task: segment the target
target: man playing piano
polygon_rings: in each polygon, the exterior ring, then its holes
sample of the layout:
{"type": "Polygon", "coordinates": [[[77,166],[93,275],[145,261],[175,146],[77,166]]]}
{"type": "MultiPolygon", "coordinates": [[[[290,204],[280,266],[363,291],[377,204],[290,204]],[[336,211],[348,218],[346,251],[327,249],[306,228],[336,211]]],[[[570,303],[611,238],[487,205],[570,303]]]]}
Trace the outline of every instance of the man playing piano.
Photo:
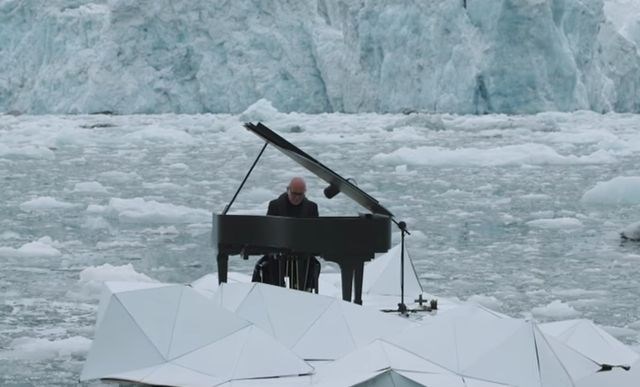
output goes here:
{"type": "MultiPolygon", "coordinates": [[[[266,256],[259,260],[255,267],[252,280],[256,282],[263,282],[283,286],[283,275],[289,275],[290,287],[301,290],[313,290],[318,291],[318,278],[320,270],[320,264],[315,257],[307,255],[305,256],[282,256],[277,258],[266,256]]],[[[280,216],[302,218],[310,218],[319,216],[317,204],[306,198],[306,183],[302,177],[294,177],[290,182],[285,193],[281,194],[278,198],[270,201],[268,208],[267,215],[272,216],[280,216]]]]}

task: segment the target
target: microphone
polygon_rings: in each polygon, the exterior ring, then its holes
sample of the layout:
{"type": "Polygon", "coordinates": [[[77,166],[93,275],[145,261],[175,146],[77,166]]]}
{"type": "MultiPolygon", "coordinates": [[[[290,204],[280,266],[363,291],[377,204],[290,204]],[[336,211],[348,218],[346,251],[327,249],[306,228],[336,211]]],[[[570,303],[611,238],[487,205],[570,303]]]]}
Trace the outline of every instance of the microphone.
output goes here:
{"type": "Polygon", "coordinates": [[[330,199],[334,197],[340,192],[339,187],[331,183],[331,184],[324,189],[324,191],[323,191],[326,198],[330,199]]]}

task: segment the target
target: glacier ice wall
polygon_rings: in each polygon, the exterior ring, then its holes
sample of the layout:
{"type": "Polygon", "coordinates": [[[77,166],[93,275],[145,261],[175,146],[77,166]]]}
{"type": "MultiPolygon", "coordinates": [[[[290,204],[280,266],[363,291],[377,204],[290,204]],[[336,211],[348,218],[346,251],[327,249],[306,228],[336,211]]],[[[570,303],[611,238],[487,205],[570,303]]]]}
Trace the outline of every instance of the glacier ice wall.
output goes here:
{"type": "Polygon", "coordinates": [[[635,0],[391,0],[383,2],[372,0],[191,0],[1,0],[0,5],[0,112],[47,113],[155,113],[240,112],[262,97],[270,100],[279,111],[328,112],[387,112],[414,111],[466,113],[532,113],[541,111],[589,109],[598,111],[640,112],[640,8],[635,0]]]}

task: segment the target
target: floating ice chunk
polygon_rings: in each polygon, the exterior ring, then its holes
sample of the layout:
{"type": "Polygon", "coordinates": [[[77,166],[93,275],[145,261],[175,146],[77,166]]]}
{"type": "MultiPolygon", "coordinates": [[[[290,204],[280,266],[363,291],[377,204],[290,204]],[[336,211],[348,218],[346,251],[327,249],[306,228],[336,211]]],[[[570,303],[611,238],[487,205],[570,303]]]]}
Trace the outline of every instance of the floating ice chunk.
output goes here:
{"type": "Polygon", "coordinates": [[[73,355],[81,355],[86,353],[89,349],[92,341],[82,336],[75,336],[57,340],[51,340],[44,338],[21,337],[13,340],[9,345],[10,350],[0,352],[0,358],[9,359],[32,360],[41,360],[60,357],[69,357],[73,355]]]}
{"type": "Polygon", "coordinates": [[[122,139],[128,143],[138,143],[143,144],[152,141],[152,142],[167,143],[175,145],[192,145],[196,143],[196,140],[190,134],[183,130],[155,126],[147,128],[125,135],[122,139]]]}
{"type": "Polygon", "coordinates": [[[27,243],[17,249],[9,247],[0,247],[0,257],[34,258],[54,258],[62,256],[61,252],[51,245],[55,243],[53,242],[50,237],[43,237],[36,241],[27,243]]]}
{"type": "Polygon", "coordinates": [[[28,212],[31,211],[44,211],[56,209],[67,209],[72,208],[77,206],[77,204],[61,201],[49,196],[43,196],[45,197],[40,197],[24,202],[19,206],[21,210],[28,212]]]}
{"type": "Polygon", "coordinates": [[[441,165],[474,166],[534,165],[564,164],[600,164],[613,162],[614,158],[605,151],[599,150],[590,155],[580,156],[571,155],[565,156],[559,154],[552,148],[546,145],[530,143],[526,144],[510,145],[494,148],[482,149],[474,148],[447,149],[440,147],[433,147],[427,146],[412,148],[402,147],[388,154],[381,153],[373,156],[372,161],[379,164],[394,165],[408,164],[413,165],[441,165]]]}
{"type": "Polygon", "coordinates": [[[143,274],[136,271],[131,263],[120,266],[114,266],[110,264],[104,264],[100,266],[90,267],[86,268],[79,273],[80,278],[79,281],[84,282],[98,281],[102,282],[109,281],[116,281],[151,282],[158,282],[144,274],[143,274]]]}
{"type": "Polygon", "coordinates": [[[93,181],[91,182],[84,182],[76,183],[73,191],[75,192],[92,193],[107,193],[107,189],[101,184],[99,182],[93,181]]]}
{"type": "Polygon", "coordinates": [[[45,147],[37,146],[31,146],[9,147],[4,144],[0,144],[0,158],[26,158],[43,159],[50,160],[55,159],[55,155],[53,151],[45,147]]]}
{"type": "Polygon", "coordinates": [[[636,222],[627,226],[621,233],[621,237],[624,239],[635,241],[640,241],[640,222],[636,222]]]}
{"type": "Polygon", "coordinates": [[[129,182],[133,180],[139,180],[140,176],[135,172],[110,171],[106,171],[108,172],[103,172],[99,174],[100,177],[110,181],[120,183],[124,183],[129,182]]]}
{"type": "Polygon", "coordinates": [[[100,216],[88,216],[83,223],[83,228],[90,230],[107,230],[111,228],[111,226],[107,220],[100,216]]]}
{"type": "Polygon", "coordinates": [[[568,229],[582,227],[583,225],[581,221],[575,218],[565,217],[560,218],[542,219],[533,220],[525,223],[529,226],[548,229],[568,229]]]}
{"type": "Polygon", "coordinates": [[[86,268],[79,273],[79,284],[83,289],[87,296],[92,296],[99,295],[103,289],[103,283],[107,281],[134,282],[159,282],[144,274],[137,272],[131,263],[120,266],[114,266],[108,263],[100,266],[90,267],[86,268]]]}
{"type": "Polygon", "coordinates": [[[107,250],[115,248],[120,248],[124,247],[129,248],[142,248],[146,246],[143,243],[135,241],[114,241],[110,242],[96,242],[96,249],[101,250],[107,250]]]}
{"type": "Polygon", "coordinates": [[[581,312],[579,312],[569,305],[559,300],[554,300],[549,304],[545,306],[533,308],[531,311],[534,316],[538,317],[556,319],[560,319],[573,318],[579,316],[581,312]]]}
{"type": "Polygon", "coordinates": [[[17,239],[21,236],[17,233],[12,231],[5,231],[1,233],[0,234],[0,240],[17,239]]]}
{"type": "Polygon", "coordinates": [[[598,182],[595,186],[584,193],[581,200],[586,203],[599,204],[640,204],[640,177],[636,176],[619,176],[605,182],[598,182]]]}
{"type": "Polygon", "coordinates": [[[239,120],[243,122],[267,122],[272,120],[280,114],[276,108],[272,104],[269,100],[263,98],[257,101],[248,107],[244,112],[239,115],[239,120]]]}
{"type": "Polygon", "coordinates": [[[112,198],[109,203],[109,207],[117,213],[121,222],[136,223],[202,223],[209,222],[210,218],[210,212],[203,209],[196,209],[184,206],[158,202],[153,200],[148,201],[141,198],[126,199],[116,198],[112,198]]]}
{"type": "Polygon", "coordinates": [[[145,182],[142,186],[146,189],[161,191],[170,190],[175,191],[183,189],[184,187],[174,183],[166,182],[149,183],[145,182]]]}

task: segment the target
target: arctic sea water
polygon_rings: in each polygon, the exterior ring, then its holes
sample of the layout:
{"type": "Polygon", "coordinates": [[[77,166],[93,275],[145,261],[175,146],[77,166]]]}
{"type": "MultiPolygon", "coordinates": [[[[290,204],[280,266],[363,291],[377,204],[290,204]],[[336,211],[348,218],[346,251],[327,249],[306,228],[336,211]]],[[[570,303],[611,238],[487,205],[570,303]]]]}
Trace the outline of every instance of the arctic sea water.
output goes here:
{"type": "MultiPolygon", "coordinates": [[[[2,116],[0,122],[0,329],[0,385],[75,385],[91,341],[102,280],[130,280],[187,283],[216,270],[210,239],[210,213],[222,211],[262,146],[261,140],[242,128],[242,122],[260,120],[345,177],[353,177],[358,185],[409,225],[408,248],[425,291],[441,297],[470,299],[509,315],[547,321],[577,317],[591,319],[628,344],[638,345],[640,326],[640,244],[621,242],[618,232],[640,218],[640,115],[600,115],[592,112],[550,113],[528,116],[281,114],[263,100],[240,115],[40,116],[2,116]]],[[[364,211],[341,194],[329,201],[320,194],[325,185],[270,146],[233,206],[233,212],[264,214],[267,202],[281,193],[292,175],[307,176],[310,197],[319,203],[321,215],[353,215],[364,211]]],[[[231,259],[231,270],[250,273],[254,260],[231,259]]],[[[323,263],[323,271],[336,271],[336,267],[323,263]]]]}

